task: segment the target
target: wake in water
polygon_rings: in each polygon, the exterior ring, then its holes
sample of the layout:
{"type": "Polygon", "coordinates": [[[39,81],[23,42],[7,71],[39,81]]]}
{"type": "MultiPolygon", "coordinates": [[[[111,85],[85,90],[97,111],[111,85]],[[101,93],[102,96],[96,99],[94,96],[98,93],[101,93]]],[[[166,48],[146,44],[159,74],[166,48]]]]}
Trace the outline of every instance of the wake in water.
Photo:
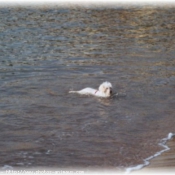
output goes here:
{"type": "Polygon", "coordinates": [[[169,133],[166,138],[164,138],[160,141],[159,145],[163,147],[164,149],[158,152],[157,152],[153,155],[143,160],[144,162],[145,163],[141,164],[131,167],[126,168],[126,170],[125,174],[127,174],[133,171],[142,169],[144,167],[149,165],[150,163],[149,161],[154,158],[162,154],[162,153],[167,151],[171,149],[166,145],[166,143],[167,141],[171,139],[172,139],[173,136],[175,136],[175,134],[171,133],[169,133]]]}

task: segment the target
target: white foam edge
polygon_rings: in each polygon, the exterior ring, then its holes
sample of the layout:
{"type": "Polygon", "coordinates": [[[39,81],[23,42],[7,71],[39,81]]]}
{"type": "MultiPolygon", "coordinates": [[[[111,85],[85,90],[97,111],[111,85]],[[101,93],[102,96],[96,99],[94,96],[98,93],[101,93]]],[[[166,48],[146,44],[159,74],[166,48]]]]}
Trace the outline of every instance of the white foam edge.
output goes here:
{"type": "Polygon", "coordinates": [[[12,170],[13,168],[13,167],[9,165],[5,165],[0,169],[3,170],[12,170]]]}
{"type": "Polygon", "coordinates": [[[126,168],[125,174],[127,174],[133,171],[142,169],[144,167],[149,165],[150,163],[149,161],[154,158],[161,155],[162,153],[167,151],[171,149],[166,145],[166,142],[172,138],[174,135],[175,137],[175,134],[171,133],[169,133],[166,138],[163,138],[158,145],[162,146],[164,149],[158,152],[157,152],[153,155],[143,160],[144,162],[145,163],[134,166],[126,168]]]}

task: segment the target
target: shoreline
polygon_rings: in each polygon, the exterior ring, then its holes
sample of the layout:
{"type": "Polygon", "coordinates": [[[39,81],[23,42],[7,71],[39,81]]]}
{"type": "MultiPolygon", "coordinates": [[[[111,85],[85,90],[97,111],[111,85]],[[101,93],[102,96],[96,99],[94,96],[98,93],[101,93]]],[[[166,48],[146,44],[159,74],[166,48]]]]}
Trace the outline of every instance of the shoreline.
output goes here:
{"type": "Polygon", "coordinates": [[[164,152],[160,155],[150,160],[149,161],[149,165],[138,171],[137,172],[137,173],[144,172],[159,172],[166,173],[164,172],[171,173],[175,172],[175,136],[174,136],[169,140],[167,141],[165,145],[169,147],[170,149],[164,152]]]}

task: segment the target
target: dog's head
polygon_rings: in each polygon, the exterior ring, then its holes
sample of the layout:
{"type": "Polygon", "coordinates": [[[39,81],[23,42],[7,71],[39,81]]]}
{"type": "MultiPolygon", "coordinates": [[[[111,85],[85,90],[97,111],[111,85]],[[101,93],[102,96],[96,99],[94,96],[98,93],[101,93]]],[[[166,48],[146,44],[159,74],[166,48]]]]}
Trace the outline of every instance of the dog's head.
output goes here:
{"type": "Polygon", "coordinates": [[[106,82],[102,83],[99,87],[99,91],[104,93],[107,97],[110,97],[112,94],[112,84],[109,82],[106,82]]]}

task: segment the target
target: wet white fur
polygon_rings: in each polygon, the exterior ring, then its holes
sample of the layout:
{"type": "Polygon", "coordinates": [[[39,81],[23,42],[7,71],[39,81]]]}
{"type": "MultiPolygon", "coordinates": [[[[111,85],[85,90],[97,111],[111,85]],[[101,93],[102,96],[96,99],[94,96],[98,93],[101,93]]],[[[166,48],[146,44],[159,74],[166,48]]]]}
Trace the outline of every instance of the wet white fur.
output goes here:
{"type": "Polygon", "coordinates": [[[69,91],[69,93],[76,93],[86,95],[93,95],[99,97],[110,97],[112,94],[112,84],[109,82],[105,82],[103,83],[99,86],[98,90],[96,89],[90,88],[88,87],[84,89],[77,91],[69,91]]]}

